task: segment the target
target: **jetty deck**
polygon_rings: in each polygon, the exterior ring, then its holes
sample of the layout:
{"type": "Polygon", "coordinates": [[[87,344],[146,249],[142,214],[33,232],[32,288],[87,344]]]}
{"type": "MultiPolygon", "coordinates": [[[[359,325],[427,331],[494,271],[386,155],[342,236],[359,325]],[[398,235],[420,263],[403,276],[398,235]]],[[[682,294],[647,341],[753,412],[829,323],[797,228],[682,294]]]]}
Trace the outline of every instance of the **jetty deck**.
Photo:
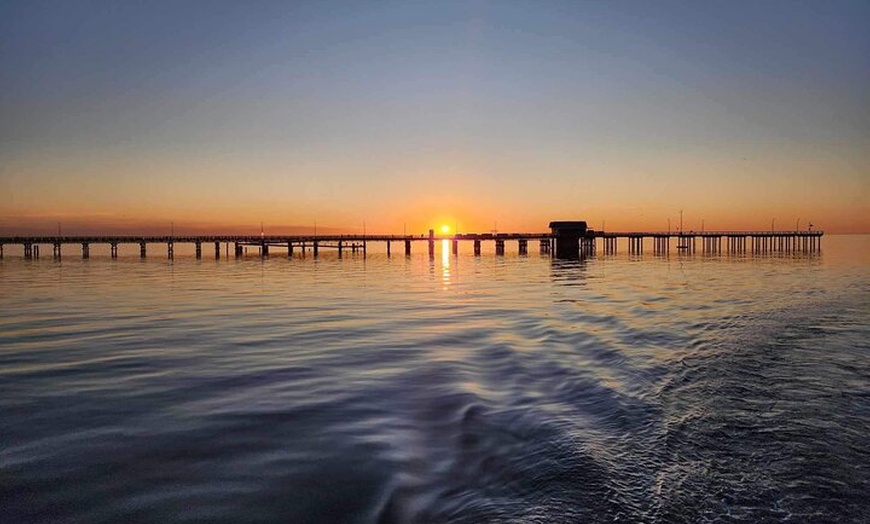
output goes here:
{"type": "MultiPolygon", "coordinates": [[[[315,257],[324,249],[337,250],[339,256],[346,252],[366,254],[371,243],[383,244],[387,255],[392,255],[392,243],[400,243],[405,255],[411,255],[413,243],[425,242],[430,256],[435,254],[435,242],[450,241],[452,254],[457,254],[461,242],[471,242],[474,255],[480,255],[482,242],[494,242],[496,255],[504,255],[506,242],[516,242],[519,255],[527,254],[529,241],[538,241],[541,254],[554,254],[560,237],[552,232],[530,233],[464,233],[445,235],[436,235],[430,231],[429,235],[218,235],[107,236],[93,235],[69,236],[12,236],[0,237],[0,258],[4,257],[4,245],[21,245],[24,259],[40,258],[40,246],[51,246],[53,258],[61,258],[64,246],[74,245],[79,247],[82,258],[89,258],[92,245],[107,246],[111,257],[117,258],[119,244],[138,244],[141,258],[147,257],[149,246],[164,245],[166,256],[173,259],[176,244],[192,244],[195,248],[195,256],[201,259],[204,245],[213,246],[214,258],[221,258],[222,254],[243,257],[247,248],[253,247],[260,256],[268,256],[278,251],[292,257],[297,249],[304,257],[308,253],[315,257]]],[[[581,255],[595,254],[599,248],[606,254],[616,254],[621,241],[630,254],[643,254],[645,247],[660,255],[671,253],[672,243],[678,253],[693,254],[699,250],[707,254],[817,253],[821,251],[822,230],[800,231],[768,231],[640,232],[586,230],[576,239],[581,255]]]]}

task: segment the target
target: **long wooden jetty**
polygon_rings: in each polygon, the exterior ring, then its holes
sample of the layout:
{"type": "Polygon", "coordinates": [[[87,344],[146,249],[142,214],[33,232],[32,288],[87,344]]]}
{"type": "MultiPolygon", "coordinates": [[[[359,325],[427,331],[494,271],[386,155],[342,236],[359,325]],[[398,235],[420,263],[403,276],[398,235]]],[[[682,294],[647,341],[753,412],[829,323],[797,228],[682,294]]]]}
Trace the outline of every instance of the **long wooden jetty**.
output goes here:
{"type": "Polygon", "coordinates": [[[801,231],[715,231],[680,233],[664,232],[595,232],[595,237],[602,239],[603,249],[606,254],[616,254],[618,239],[626,239],[628,251],[633,254],[643,254],[645,239],[651,239],[653,253],[664,254],[670,252],[671,239],[675,241],[677,251],[689,254],[696,253],[700,244],[701,252],[706,254],[739,253],[817,253],[821,251],[821,238],[825,233],[821,230],[811,230],[801,231]]]}
{"type": "Polygon", "coordinates": [[[40,246],[51,246],[53,258],[61,258],[63,246],[79,245],[82,258],[89,258],[92,245],[108,246],[111,258],[117,258],[119,246],[123,244],[138,245],[140,257],[145,258],[151,245],[165,245],[167,258],[174,258],[176,244],[193,244],[196,258],[202,258],[203,246],[213,246],[214,257],[228,256],[243,257],[248,247],[255,248],[260,256],[268,256],[278,251],[292,257],[297,249],[304,257],[308,253],[317,258],[322,249],[336,250],[340,258],[346,252],[366,254],[369,243],[385,244],[387,256],[391,256],[393,242],[403,246],[405,255],[411,255],[413,243],[426,242],[429,255],[434,256],[436,242],[449,241],[453,255],[458,254],[460,242],[471,242],[474,255],[480,256],[482,242],[494,242],[496,255],[504,255],[506,242],[516,242],[519,255],[527,255],[529,241],[538,241],[540,254],[571,257],[596,254],[599,243],[604,254],[616,254],[621,240],[630,254],[641,255],[647,245],[657,256],[671,253],[672,240],[678,253],[693,254],[699,250],[705,254],[817,253],[821,251],[822,230],[802,231],[726,231],[684,232],[613,232],[588,230],[582,222],[553,222],[549,233],[469,233],[436,235],[431,230],[428,235],[195,235],[143,236],[23,236],[0,237],[0,260],[4,254],[4,245],[21,245],[25,259],[40,258],[40,246]]]}

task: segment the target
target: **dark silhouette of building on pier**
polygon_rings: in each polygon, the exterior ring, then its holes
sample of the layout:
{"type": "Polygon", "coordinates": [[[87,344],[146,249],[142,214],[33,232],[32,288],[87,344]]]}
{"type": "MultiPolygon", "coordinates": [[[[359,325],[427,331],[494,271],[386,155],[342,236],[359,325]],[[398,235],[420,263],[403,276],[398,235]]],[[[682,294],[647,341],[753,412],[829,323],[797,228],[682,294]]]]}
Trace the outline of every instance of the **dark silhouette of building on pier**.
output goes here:
{"type": "Polygon", "coordinates": [[[552,221],[549,225],[553,239],[555,243],[555,256],[558,258],[579,258],[584,247],[589,247],[583,245],[587,239],[587,223],[584,221],[552,221]]]}

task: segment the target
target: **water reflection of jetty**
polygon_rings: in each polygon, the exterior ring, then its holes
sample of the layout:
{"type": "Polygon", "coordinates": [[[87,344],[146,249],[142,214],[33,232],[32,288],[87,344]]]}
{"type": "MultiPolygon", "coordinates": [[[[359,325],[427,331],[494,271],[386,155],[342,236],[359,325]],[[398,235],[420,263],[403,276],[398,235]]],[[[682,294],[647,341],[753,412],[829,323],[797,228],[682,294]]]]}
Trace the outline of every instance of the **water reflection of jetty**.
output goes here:
{"type": "Polygon", "coordinates": [[[436,241],[448,241],[452,255],[458,254],[460,243],[471,243],[474,256],[480,256],[483,242],[494,243],[495,255],[504,255],[506,243],[517,242],[517,253],[527,256],[529,242],[538,242],[539,253],[563,259],[596,254],[599,244],[604,254],[616,254],[621,239],[630,254],[642,254],[646,245],[656,254],[663,255],[671,252],[672,240],[678,253],[693,254],[699,250],[705,254],[820,253],[823,231],[726,231],[684,232],[612,232],[587,229],[585,221],[550,222],[550,231],[539,233],[460,233],[437,236],[432,229],[426,235],[242,235],[96,236],[28,236],[0,237],[0,259],[5,245],[22,245],[25,259],[40,258],[40,246],[51,246],[53,258],[60,258],[64,245],[80,246],[81,258],[89,258],[92,244],[108,246],[111,258],[117,258],[119,245],[138,245],[140,256],[145,258],[151,245],[165,245],[168,258],[174,258],[176,244],[194,245],[196,258],[202,258],[203,246],[213,246],[215,259],[225,256],[243,257],[250,247],[263,257],[282,252],[289,257],[297,253],[317,257],[323,249],[335,250],[340,258],[346,253],[365,255],[371,243],[384,245],[387,256],[393,255],[393,243],[402,246],[405,255],[411,255],[413,243],[426,244],[429,256],[434,256],[436,241]]]}

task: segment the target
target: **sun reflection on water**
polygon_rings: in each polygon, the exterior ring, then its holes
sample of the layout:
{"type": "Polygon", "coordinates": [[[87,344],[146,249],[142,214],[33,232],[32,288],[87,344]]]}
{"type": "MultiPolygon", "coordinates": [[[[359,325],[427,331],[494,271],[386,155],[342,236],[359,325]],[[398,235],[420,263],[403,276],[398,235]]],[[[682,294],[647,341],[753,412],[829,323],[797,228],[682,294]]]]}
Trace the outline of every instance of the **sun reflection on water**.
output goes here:
{"type": "Polygon", "coordinates": [[[442,280],[443,289],[447,289],[451,283],[450,258],[450,240],[444,238],[441,242],[441,258],[442,280]]]}

